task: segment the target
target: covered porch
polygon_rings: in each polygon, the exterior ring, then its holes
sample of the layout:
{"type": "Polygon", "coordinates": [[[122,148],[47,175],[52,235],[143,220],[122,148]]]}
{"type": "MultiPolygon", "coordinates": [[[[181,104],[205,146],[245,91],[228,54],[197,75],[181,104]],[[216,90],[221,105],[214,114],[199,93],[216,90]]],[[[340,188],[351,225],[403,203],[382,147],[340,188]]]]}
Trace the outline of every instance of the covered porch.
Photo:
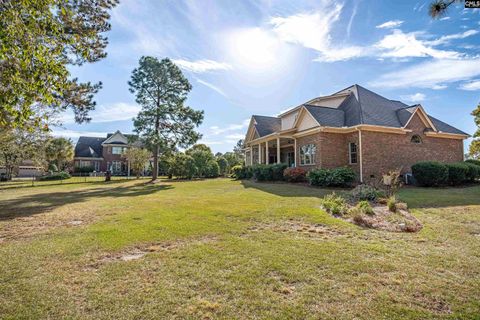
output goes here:
{"type": "Polygon", "coordinates": [[[296,139],[290,136],[271,136],[269,137],[265,137],[261,139],[257,139],[248,143],[245,149],[245,158],[247,166],[257,164],[266,164],[285,163],[290,167],[295,167],[296,151],[296,139]]]}

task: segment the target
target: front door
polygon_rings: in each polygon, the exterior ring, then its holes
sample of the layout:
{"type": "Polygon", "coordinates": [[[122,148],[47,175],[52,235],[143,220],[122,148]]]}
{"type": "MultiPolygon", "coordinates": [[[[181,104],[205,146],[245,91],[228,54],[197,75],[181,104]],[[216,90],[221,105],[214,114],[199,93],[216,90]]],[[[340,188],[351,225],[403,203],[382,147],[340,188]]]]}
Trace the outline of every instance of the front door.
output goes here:
{"type": "Polygon", "coordinates": [[[288,152],[287,155],[287,163],[289,167],[293,167],[295,163],[294,154],[294,152],[288,152]]]}

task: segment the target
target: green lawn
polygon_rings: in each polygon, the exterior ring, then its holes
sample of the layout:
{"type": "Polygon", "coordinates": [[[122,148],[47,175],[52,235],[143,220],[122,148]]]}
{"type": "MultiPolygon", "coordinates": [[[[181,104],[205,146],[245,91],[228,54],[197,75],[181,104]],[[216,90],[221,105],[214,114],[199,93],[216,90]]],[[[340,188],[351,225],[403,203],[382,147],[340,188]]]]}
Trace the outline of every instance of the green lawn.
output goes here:
{"type": "Polygon", "coordinates": [[[404,188],[399,196],[412,207],[412,212],[425,226],[418,234],[392,233],[363,229],[332,217],[319,209],[319,197],[332,191],[285,184],[268,184],[217,179],[191,182],[166,181],[153,185],[140,181],[124,181],[60,184],[31,187],[21,184],[10,188],[0,184],[0,318],[139,319],[177,318],[334,319],[478,319],[480,312],[480,187],[448,189],[404,188]]]}

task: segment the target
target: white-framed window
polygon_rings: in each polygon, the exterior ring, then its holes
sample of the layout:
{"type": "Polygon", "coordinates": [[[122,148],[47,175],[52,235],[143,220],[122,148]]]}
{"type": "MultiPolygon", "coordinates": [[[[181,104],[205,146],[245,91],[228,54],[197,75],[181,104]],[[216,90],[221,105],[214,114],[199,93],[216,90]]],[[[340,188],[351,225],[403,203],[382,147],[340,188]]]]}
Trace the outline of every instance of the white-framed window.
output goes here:
{"type": "Polygon", "coordinates": [[[357,164],[358,162],[358,151],[357,144],[353,142],[352,142],[350,143],[349,144],[349,163],[352,164],[357,164]]]}
{"type": "Polygon", "coordinates": [[[112,172],[121,172],[122,168],[122,162],[120,161],[113,161],[112,164],[112,172]]]}
{"type": "Polygon", "coordinates": [[[303,165],[311,165],[315,164],[316,145],[314,144],[307,144],[300,147],[300,164],[303,165]]]}
{"type": "Polygon", "coordinates": [[[95,161],[94,164],[94,170],[98,172],[99,170],[100,172],[100,163],[99,161],[95,161]]]}
{"type": "Polygon", "coordinates": [[[421,144],[422,142],[422,140],[420,136],[418,135],[413,135],[411,138],[411,143],[417,144],[421,144]]]}
{"type": "Polygon", "coordinates": [[[126,148],[122,147],[112,147],[112,154],[123,154],[123,152],[124,152],[126,148]]]}

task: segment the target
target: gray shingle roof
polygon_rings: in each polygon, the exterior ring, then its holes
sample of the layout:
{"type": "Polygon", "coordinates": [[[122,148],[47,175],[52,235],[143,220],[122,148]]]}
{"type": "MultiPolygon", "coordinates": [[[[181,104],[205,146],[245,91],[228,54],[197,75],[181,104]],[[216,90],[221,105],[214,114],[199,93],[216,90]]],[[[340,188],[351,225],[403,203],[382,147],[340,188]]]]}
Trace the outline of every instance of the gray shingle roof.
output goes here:
{"type": "Polygon", "coordinates": [[[102,157],[102,142],[107,138],[97,137],[92,137],[80,136],[77,143],[75,147],[75,157],[88,157],[95,158],[102,157]]]}
{"type": "Polygon", "coordinates": [[[305,107],[315,119],[321,126],[343,127],[345,122],[345,113],[343,110],[339,110],[334,108],[318,106],[306,105],[305,107]]]}
{"type": "MultiPolygon", "coordinates": [[[[340,91],[341,93],[351,91],[350,95],[336,108],[308,105],[303,105],[322,126],[341,127],[345,126],[349,127],[364,124],[400,128],[406,125],[412,114],[420,105],[409,106],[399,101],[394,100],[390,100],[358,85],[354,85],[340,91]]],[[[256,127],[257,131],[261,137],[281,130],[281,118],[253,115],[257,123],[256,127]]],[[[435,118],[429,117],[437,130],[447,133],[464,134],[468,134],[435,118]]]]}
{"type": "Polygon", "coordinates": [[[256,123],[255,127],[260,137],[262,137],[281,130],[281,119],[276,117],[253,115],[253,117],[256,123]]]}

